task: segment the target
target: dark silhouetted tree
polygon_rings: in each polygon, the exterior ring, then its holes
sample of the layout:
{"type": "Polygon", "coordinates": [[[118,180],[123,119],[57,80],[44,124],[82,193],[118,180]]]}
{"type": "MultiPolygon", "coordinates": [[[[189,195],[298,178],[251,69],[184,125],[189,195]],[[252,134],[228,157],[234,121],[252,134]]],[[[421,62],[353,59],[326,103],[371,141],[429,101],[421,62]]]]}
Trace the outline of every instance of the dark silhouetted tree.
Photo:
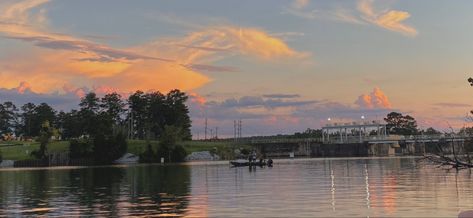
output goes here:
{"type": "Polygon", "coordinates": [[[99,112],[99,99],[96,95],[95,93],[91,92],[86,95],[86,96],[82,98],[80,104],[79,116],[81,120],[82,124],[81,125],[83,134],[89,134],[89,135],[93,134],[100,129],[97,128],[98,122],[97,116],[99,112]]]}
{"type": "Polygon", "coordinates": [[[147,121],[148,117],[147,115],[148,107],[148,103],[147,96],[141,91],[136,91],[135,93],[129,96],[128,101],[128,106],[130,109],[129,119],[133,120],[132,126],[133,124],[133,134],[132,132],[133,137],[136,137],[140,139],[144,139],[147,129],[147,121]]]}
{"type": "Polygon", "coordinates": [[[417,133],[418,132],[417,128],[417,124],[416,120],[412,117],[408,115],[405,115],[405,116],[400,113],[396,112],[392,112],[387,115],[387,117],[383,119],[387,122],[387,129],[390,134],[403,135],[413,135],[417,133]]]}
{"type": "Polygon", "coordinates": [[[125,111],[125,104],[122,99],[121,95],[118,95],[120,94],[114,92],[114,93],[107,94],[102,98],[100,103],[100,107],[104,114],[110,117],[115,124],[117,124],[121,123],[121,116],[125,111]]]}
{"type": "Polygon", "coordinates": [[[29,137],[33,136],[32,131],[34,127],[35,111],[36,105],[32,103],[25,103],[21,108],[21,113],[20,118],[21,116],[21,122],[18,129],[17,134],[18,135],[23,135],[29,137]]]}
{"type": "Polygon", "coordinates": [[[165,113],[166,121],[166,125],[173,126],[177,127],[181,129],[180,133],[183,140],[190,140],[192,137],[190,129],[191,125],[191,121],[189,115],[189,109],[185,103],[188,99],[188,97],[185,93],[178,90],[171,90],[166,96],[166,108],[165,113]]]}
{"type": "Polygon", "coordinates": [[[76,138],[84,134],[85,134],[83,126],[83,122],[77,110],[71,110],[71,112],[66,113],[61,111],[58,115],[58,119],[57,124],[63,138],[66,139],[76,138]]]}
{"type": "Polygon", "coordinates": [[[0,134],[13,134],[15,130],[15,129],[18,125],[18,117],[17,113],[18,109],[17,108],[13,103],[8,101],[3,103],[4,104],[0,104],[0,134]]]}
{"type": "Polygon", "coordinates": [[[437,135],[441,134],[441,132],[433,128],[434,127],[430,127],[425,130],[422,130],[422,134],[427,135],[437,135]]]}

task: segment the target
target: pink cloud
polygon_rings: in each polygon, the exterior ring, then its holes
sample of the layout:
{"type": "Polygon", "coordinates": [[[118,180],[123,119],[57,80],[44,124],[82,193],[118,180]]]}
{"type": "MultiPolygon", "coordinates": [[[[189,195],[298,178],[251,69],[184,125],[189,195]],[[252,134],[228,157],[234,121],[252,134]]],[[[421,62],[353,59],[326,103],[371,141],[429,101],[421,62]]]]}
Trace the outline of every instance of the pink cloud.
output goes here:
{"type": "Polygon", "coordinates": [[[380,108],[388,109],[392,107],[392,105],[388,98],[385,94],[380,88],[376,87],[371,93],[367,94],[363,94],[359,96],[355,103],[359,106],[363,108],[373,109],[380,108]]]}

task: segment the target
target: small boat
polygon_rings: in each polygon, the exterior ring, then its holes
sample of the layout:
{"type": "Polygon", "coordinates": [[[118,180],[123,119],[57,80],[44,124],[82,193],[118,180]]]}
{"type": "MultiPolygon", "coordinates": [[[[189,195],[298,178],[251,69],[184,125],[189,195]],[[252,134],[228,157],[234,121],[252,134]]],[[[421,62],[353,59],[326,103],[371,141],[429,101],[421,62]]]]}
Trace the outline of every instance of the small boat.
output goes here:
{"type": "Polygon", "coordinates": [[[267,166],[267,165],[266,161],[260,162],[259,161],[250,163],[248,160],[241,159],[237,159],[239,160],[230,161],[230,163],[233,167],[237,167],[252,166],[258,166],[262,167],[267,166]]]}

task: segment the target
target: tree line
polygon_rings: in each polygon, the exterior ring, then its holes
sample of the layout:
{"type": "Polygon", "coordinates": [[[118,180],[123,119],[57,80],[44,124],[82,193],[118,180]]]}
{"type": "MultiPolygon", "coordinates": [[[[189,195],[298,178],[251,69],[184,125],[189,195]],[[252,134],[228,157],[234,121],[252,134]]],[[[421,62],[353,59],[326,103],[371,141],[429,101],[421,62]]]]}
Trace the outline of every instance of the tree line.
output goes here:
{"type": "Polygon", "coordinates": [[[173,90],[166,94],[157,91],[148,93],[137,91],[125,99],[119,93],[109,93],[100,98],[93,92],[86,94],[80,101],[78,109],[73,109],[68,112],[60,111],[58,112],[46,103],[37,104],[27,103],[18,108],[13,102],[5,102],[0,105],[0,135],[6,140],[15,138],[26,139],[35,139],[40,142],[40,149],[33,154],[38,158],[45,158],[46,150],[46,145],[50,139],[54,138],[71,141],[70,152],[72,156],[77,158],[91,155],[108,162],[116,159],[126,152],[126,139],[152,140],[159,139],[166,134],[172,134],[172,141],[181,140],[188,140],[192,137],[190,129],[191,125],[188,108],[185,103],[188,99],[187,95],[179,90],[173,90]]]}
{"type": "Polygon", "coordinates": [[[27,103],[18,108],[14,103],[8,101],[0,104],[0,134],[5,136],[9,135],[13,135],[24,138],[34,138],[40,136],[42,124],[47,121],[56,132],[54,135],[63,139],[69,139],[92,134],[105,129],[109,131],[120,129],[124,130],[130,139],[158,139],[166,126],[174,126],[180,129],[180,136],[184,139],[188,139],[192,138],[190,129],[191,125],[191,121],[189,115],[189,110],[185,103],[189,97],[184,93],[178,90],[173,90],[166,94],[158,92],[145,93],[141,91],[137,91],[124,100],[120,94],[116,93],[107,94],[100,99],[94,92],[87,93],[80,101],[78,109],[73,109],[68,112],[62,111],[58,112],[45,102],[37,105],[31,103],[27,103]]]}

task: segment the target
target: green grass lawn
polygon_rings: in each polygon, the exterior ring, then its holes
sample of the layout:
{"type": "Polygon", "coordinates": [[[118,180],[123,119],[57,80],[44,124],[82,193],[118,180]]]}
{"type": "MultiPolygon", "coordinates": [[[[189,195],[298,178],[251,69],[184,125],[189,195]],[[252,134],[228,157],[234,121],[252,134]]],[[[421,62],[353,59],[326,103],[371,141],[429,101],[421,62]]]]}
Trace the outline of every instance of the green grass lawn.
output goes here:
{"type": "MultiPolygon", "coordinates": [[[[39,149],[39,142],[29,142],[11,141],[6,142],[0,142],[0,151],[4,160],[20,160],[35,159],[29,154],[33,151],[39,149]]],[[[53,141],[48,146],[48,150],[52,152],[60,152],[67,151],[69,147],[69,141],[53,141]]]]}
{"type": "MultiPolygon", "coordinates": [[[[29,154],[33,151],[39,149],[39,143],[37,142],[7,141],[9,142],[0,142],[0,152],[4,160],[22,160],[35,159],[29,154]]],[[[214,150],[221,158],[231,158],[230,155],[233,145],[227,142],[182,141],[184,142],[177,143],[183,146],[189,155],[191,152],[210,151],[214,150]]],[[[128,140],[128,152],[133,154],[138,155],[145,151],[148,143],[144,140],[128,140]]],[[[48,151],[53,152],[67,152],[69,148],[69,141],[54,141],[48,144],[48,151]]],[[[158,145],[158,141],[149,141],[156,152],[158,145]]],[[[235,148],[249,148],[249,145],[239,145],[235,148]]]]}

